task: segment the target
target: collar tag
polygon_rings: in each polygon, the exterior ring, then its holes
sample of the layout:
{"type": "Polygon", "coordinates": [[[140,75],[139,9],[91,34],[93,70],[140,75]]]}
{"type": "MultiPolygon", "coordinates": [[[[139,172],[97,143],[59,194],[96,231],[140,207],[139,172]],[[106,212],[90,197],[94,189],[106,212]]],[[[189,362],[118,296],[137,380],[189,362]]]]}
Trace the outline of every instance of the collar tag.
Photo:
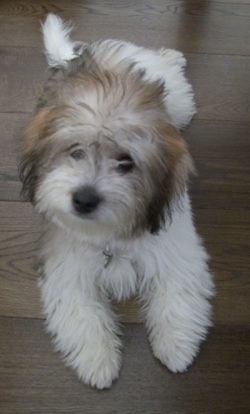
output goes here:
{"type": "Polygon", "coordinates": [[[110,252],[109,246],[108,245],[104,251],[103,252],[104,257],[105,255],[104,268],[107,268],[109,265],[113,257],[113,254],[111,253],[110,252]]]}

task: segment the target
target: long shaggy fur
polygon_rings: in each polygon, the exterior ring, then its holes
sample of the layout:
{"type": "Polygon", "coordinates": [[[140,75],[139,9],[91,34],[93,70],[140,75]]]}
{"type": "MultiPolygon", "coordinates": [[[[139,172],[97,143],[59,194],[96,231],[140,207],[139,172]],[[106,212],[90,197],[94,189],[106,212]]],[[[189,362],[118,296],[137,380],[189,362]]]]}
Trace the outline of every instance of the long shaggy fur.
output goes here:
{"type": "Polygon", "coordinates": [[[187,188],[189,176],[194,172],[193,162],[186,145],[178,130],[187,125],[195,112],[193,92],[184,75],[185,59],[181,53],[174,50],[164,49],[153,51],[123,41],[105,40],[88,45],[70,40],[71,27],[54,15],[49,15],[42,27],[46,54],[52,72],[33,117],[22,133],[23,157],[20,167],[23,192],[50,224],[49,230],[44,236],[40,257],[42,276],[39,283],[49,332],[53,336],[56,349],[61,351],[66,363],[74,368],[81,380],[100,389],[109,387],[118,376],[121,365],[121,341],[119,324],[110,304],[110,299],[123,300],[136,293],[140,296],[150,343],[154,355],[173,372],[182,372],[191,364],[211,323],[211,306],[209,300],[213,294],[213,281],[207,265],[208,256],[194,227],[187,188]]]}

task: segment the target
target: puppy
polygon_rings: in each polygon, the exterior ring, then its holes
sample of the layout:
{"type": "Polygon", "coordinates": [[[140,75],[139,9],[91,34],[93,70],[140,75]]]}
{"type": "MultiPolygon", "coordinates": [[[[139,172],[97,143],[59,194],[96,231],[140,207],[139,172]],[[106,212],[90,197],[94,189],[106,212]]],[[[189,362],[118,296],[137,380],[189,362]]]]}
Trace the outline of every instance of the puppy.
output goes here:
{"type": "Polygon", "coordinates": [[[207,265],[208,256],[194,227],[187,187],[189,177],[194,171],[192,159],[179,131],[188,124],[195,112],[193,92],[184,75],[185,59],[181,53],[171,49],[151,50],[122,41],[104,40],[89,44],[70,41],[71,27],[50,13],[42,27],[46,53],[51,73],[34,115],[22,133],[23,156],[20,168],[23,191],[36,208],[49,221],[49,228],[43,239],[40,257],[42,275],[39,283],[48,330],[53,337],[56,349],[61,352],[67,364],[73,367],[81,380],[100,389],[108,388],[118,376],[121,366],[121,343],[119,323],[110,303],[111,299],[124,300],[135,294],[139,296],[153,354],[173,372],[183,372],[192,362],[211,323],[211,306],[209,301],[214,291],[212,278],[207,265]]]}

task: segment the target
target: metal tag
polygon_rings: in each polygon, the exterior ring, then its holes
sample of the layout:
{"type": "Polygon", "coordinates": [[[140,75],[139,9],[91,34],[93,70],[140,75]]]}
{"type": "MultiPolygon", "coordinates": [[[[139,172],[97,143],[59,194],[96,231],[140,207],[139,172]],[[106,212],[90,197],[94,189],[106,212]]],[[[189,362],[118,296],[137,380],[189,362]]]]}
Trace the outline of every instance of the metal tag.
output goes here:
{"type": "Polygon", "coordinates": [[[105,250],[104,252],[103,250],[103,255],[105,256],[104,267],[105,268],[107,268],[111,261],[113,257],[113,255],[114,254],[110,253],[109,248],[108,246],[105,250]]]}

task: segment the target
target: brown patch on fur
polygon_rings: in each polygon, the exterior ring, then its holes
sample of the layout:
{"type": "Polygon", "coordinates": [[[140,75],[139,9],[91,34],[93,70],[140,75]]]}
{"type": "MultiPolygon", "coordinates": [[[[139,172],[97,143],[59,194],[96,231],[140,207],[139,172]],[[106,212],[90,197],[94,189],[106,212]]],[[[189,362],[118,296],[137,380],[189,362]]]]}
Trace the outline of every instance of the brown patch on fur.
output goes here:
{"type": "Polygon", "coordinates": [[[88,105],[89,109],[96,113],[96,116],[101,118],[105,125],[112,125],[112,131],[114,128],[114,122],[126,118],[125,122],[130,122],[135,123],[135,117],[130,116],[131,113],[137,114],[141,114],[148,125],[152,124],[150,119],[154,117],[153,111],[164,111],[163,104],[164,84],[160,81],[150,82],[145,80],[145,74],[143,70],[135,70],[134,66],[125,62],[121,62],[115,66],[114,71],[110,70],[104,70],[97,64],[90,51],[86,50],[81,56],[69,62],[67,68],[63,69],[53,69],[45,87],[42,96],[39,101],[38,108],[42,108],[47,106],[60,107],[67,105],[75,106],[88,105]]]}
{"type": "Polygon", "coordinates": [[[172,126],[168,124],[164,129],[159,131],[160,136],[163,138],[165,145],[165,154],[169,169],[173,174],[173,189],[174,193],[178,196],[184,191],[186,186],[188,182],[189,176],[195,174],[195,169],[193,161],[186,144],[177,130],[172,126]]]}
{"type": "Polygon", "coordinates": [[[38,180],[42,173],[46,164],[51,158],[53,153],[52,152],[51,143],[45,139],[54,133],[56,129],[56,121],[58,116],[61,112],[61,108],[46,108],[39,111],[31,120],[24,129],[21,136],[22,148],[22,158],[19,167],[19,172],[20,178],[23,184],[22,193],[28,200],[33,201],[38,180]]]}
{"type": "Polygon", "coordinates": [[[164,227],[167,216],[171,219],[171,212],[173,205],[173,201],[177,200],[185,190],[187,185],[189,176],[195,172],[193,162],[185,143],[176,129],[169,124],[159,121],[155,131],[158,145],[158,158],[153,158],[149,160],[151,175],[154,180],[154,185],[155,191],[148,205],[147,219],[148,223],[148,227],[151,233],[157,233],[161,227],[164,227]]]}
{"type": "Polygon", "coordinates": [[[163,90],[164,88],[161,82],[146,82],[144,79],[144,71],[133,71],[131,66],[119,74],[111,71],[106,71],[102,72],[97,66],[91,70],[84,66],[77,75],[69,79],[69,85],[79,91],[79,86],[83,85],[83,103],[84,101],[84,93],[94,95],[98,98],[96,101],[97,108],[92,108],[99,110],[102,115],[107,114],[107,116],[124,116],[127,112],[143,113],[146,118],[147,112],[151,112],[157,109],[161,106],[163,90]]]}
{"type": "Polygon", "coordinates": [[[27,125],[24,129],[21,136],[21,141],[23,146],[23,150],[25,153],[29,153],[34,147],[40,139],[42,139],[45,135],[45,131],[48,125],[49,116],[51,112],[51,108],[45,108],[38,112],[27,125]]]}

